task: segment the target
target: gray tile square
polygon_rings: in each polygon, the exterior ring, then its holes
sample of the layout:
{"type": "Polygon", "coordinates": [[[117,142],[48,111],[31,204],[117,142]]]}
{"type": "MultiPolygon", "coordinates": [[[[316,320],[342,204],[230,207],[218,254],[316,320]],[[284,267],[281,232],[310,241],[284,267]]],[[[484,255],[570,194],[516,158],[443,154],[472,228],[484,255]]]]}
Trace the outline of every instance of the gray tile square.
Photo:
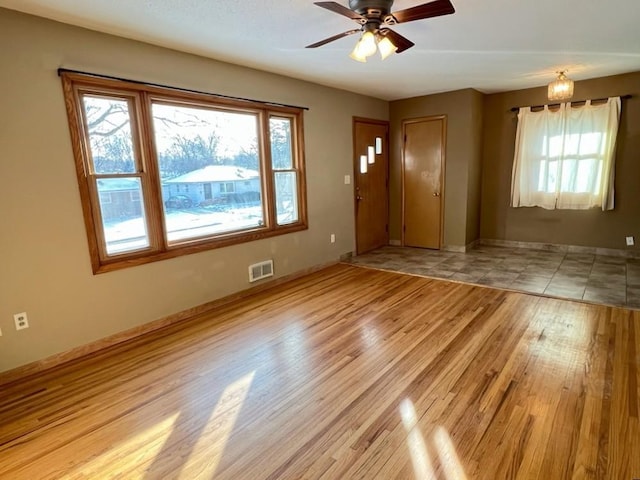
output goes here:
{"type": "Polygon", "coordinates": [[[499,270],[493,270],[480,279],[479,279],[478,283],[489,286],[507,288],[514,282],[519,275],[519,272],[507,272],[499,270]]]}
{"type": "Polygon", "coordinates": [[[519,273],[524,271],[527,267],[527,262],[520,260],[516,261],[508,260],[504,260],[502,264],[497,267],[502,271],[507,272],[515,272],[519,273]]]}
{"type": "Polygon", "coordinates": [[[550,283],[544,291],[544,294],[565,298],[574,299],[582,299],[583,295],[585,291],[585,286],[576,286],[550,283]]]}
{"type": "Polygon", "coordinates": [[[475,275],[482,274],[482,277],[493,269],[486,265],[473,263],[465,266],[457,271],[460,273],[475,275]]]}
{"type": "Polygon", "coordinates": [[[469,272],[471,273],[463,272],[457,272],[450,277],[450,279],[465,282],[476,283],[488,273],[484,271],[477,271],[475,272],[469,272]]]}
{"type": "Polygon", "coordinates": [[[452,270],[457,271],[469,265],[469,262],[464,260],[452,259],[446,259],[438,264],[440,267],[445,268],[452,270]]]}
{"type": "Polygon", "coordinates": [[[627,286],[627,293],[626,300],[627,306],[640,309],[640,287],[627,286]]]}
{"type": "Polygon", "coordinates": [[[584,300],[618,306],[624,306],[626,301],[626,293],[625,288],[619,289],[612,289],[591,287],[587,287],[583,296],[584,300]]]}
{"type": "Polygon", "coordinates": [[[601,264],[612,265],[626,265],[627,261],[626,257],[607,256],[603,255],[596,255],[595,261],[595,265],[601,264]]]}
{"type": "Polygon", "coordinates": [[[633,263],[627,263],[627,281],[628,285],[640,287],[640,266],[633,263]]]}
{"type": "Polygon", "coordinates": [[[625,276],[617,275],[595,275],[591,274],[588,279],[588,286],[596,288],[621,289],[625,289],[627,284],[625,276]]]}
{"type": "Polygon", "coordinates": [[[554,278],[560,278],[558,279],[580,281],[586,282],[590,277],[590,271],[563,270],[559,270],[554,274],[554,278]]]}
{"type": "Polygon", "coordinates": [[[557,268],[541,266],[539,265],[535,265],[529,264],[523,271],[523,273],[535,276],[546,277],[550,279],[554,275],[557,270],[557,268]]]}
{"type": "Polygon", "coordinates": [[[543,293],[550,281],[550,279],[546,277],[542,276],[538,276],[526,274],[521,274],[511,283],[510,288],[527,292],[536,293],[543,293]]]}
{"type": "Polygon", "coordinates": [[[587,263],[592,264],[595,260],[595,254],[575,253],[567,253],[565,257],[565,261],[573,261],[581,263],[587,263]]]}
{"type": "Polygon", "coordinates": [[[397,269],[400,271],[407,273],[415,274],[419,275],[428,276],[431,269],[423,266],[417,265],[413,265],[415,266],[407,266],[397,269]]]}
{"type": "Polygon", "coordinates": [[[557,270],[565,272],[587,275],[592,271],[593,264],[586,263],[572,262],[562,262],[557,270]]]}
{"type": "Polygon", "coordinates": [[[560,287],[570,287],[568,288],[580,287],[584,288],[586,285],[588,280],[588,276],[582,275],[570,274],[559,272],[553,276],[551,280],[550,285],[554,285],[560,287]]]}
{"type": "Polygon", "coordinates": [[[431,268],[433,269],[429,269],[428,273],[426,275],[431,277],[448,279],[449,278],[453,275],[457,273],[456,271],[445,269],[435,268],[431,268]]]}
{"type": "Polygon", "coordinates": [[[604,275],[609,276],[613,275],[622,276],[626,276],[626,265],[622,264],[610,264],[594,263],[591,271],[591,275],[604,275]]]}

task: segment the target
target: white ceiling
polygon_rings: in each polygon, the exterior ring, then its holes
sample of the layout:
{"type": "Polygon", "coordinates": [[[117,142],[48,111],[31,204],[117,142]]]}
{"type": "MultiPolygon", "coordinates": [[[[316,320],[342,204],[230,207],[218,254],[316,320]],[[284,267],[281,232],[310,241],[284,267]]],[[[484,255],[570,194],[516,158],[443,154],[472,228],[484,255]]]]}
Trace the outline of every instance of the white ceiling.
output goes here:
{"type": "MultiPolygon", "coordinates": [[[[472,87],[484,92],[496,92],[544,85],[553,79],[555,70],[569,70],[568,76],[577,80],[640,70],[639,0],[452,0],[456,14],[398,25],[394,29],[414,42],[416,46],[383,62],[376,56],[364,65],[347,58],[358,36],[347,37],[317,49],[304,49],[305,45],[358,26],[355,22],[314,5],[310,0],[0,0],[0,6],[95,30],[260,69],[389,100],[472,87]]],[[[421,4],[422,0],[395,0],[393,11],[421,4]]],[[[336,0],[346,6],[349,0],[336,0]]]]}

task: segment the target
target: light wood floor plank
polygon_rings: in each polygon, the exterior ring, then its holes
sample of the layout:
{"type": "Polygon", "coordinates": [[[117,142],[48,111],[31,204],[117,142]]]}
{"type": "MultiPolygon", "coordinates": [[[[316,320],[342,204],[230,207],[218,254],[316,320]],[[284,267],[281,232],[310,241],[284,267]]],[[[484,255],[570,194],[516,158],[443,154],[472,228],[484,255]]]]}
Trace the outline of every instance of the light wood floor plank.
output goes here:
{"type": "Polygon", "coordinates": [[[344,265],[337,265],[219,308],[215,312],[178,324],[86,359],[4,386],[0,394],[0,479],[144,479],[427,479],[640,479],[640,369],[640,312],[572,302],[344,265]]]}

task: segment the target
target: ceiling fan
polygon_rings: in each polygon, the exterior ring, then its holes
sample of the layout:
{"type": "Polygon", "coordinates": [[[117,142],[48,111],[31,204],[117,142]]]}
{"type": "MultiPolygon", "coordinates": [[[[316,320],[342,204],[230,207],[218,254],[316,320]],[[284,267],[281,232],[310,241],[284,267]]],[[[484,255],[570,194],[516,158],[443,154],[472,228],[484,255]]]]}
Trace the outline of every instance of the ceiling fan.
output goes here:
{"type": "Polygon", "coordinates": [[[366,58],[379,50],[383,59],[394,53],[400,53],[414,46],[413,42],[387,27],[397,24],[451,14],[454,14],[455,10],[450,0],[436,0],[400,11],[390,12],[395,0],[349,0],[349,8],[333,1],[314,2],[316,5],[349,18],[360,24],[360,28],[350,30],[309,45],[305,48],[316,48],[344,37],[358,33],[362,33],[361,37],[350,56],[355,60],[366,63],[366,58]]]}

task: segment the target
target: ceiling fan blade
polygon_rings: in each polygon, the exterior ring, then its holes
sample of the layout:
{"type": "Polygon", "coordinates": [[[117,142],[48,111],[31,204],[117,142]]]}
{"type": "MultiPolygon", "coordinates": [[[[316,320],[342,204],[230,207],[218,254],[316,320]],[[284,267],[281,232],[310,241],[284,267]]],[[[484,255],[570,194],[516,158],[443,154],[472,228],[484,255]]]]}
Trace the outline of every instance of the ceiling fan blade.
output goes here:
{"type": "Polygon", "coordinates": [[[353,29],[355,30],[350,30],[333,36],[312,44],[306,46],[305,48],[316,48],[324,45],[344,37],[357,33],[361,32],[361,29],[353,29]]]}
{"type": "Polygon", "coordinates": [[[450,0],[437,0],[420,5],[403,10],[392,12],[384,21],[390,24],[402,23],[429,18],[452,14],[456,11],[455,10],[450,0]]]}
{"type": "Polygon", "coordinates": [[[315,6],[316,5],[347,17],[353,20],[355,20],[361,23],[365,23],[367,19],[354,11],[336,2],[330,1],[325,2],[314,2],[315,6]]]}
{"type": "Polygon", "coordinates": [[[406,50],[416,45],[405,37],[392,30],[388,29],[381,29],[379,33],[389,38],[389,39],[397,48],[396,53],[401,53],[406,50]]]}

